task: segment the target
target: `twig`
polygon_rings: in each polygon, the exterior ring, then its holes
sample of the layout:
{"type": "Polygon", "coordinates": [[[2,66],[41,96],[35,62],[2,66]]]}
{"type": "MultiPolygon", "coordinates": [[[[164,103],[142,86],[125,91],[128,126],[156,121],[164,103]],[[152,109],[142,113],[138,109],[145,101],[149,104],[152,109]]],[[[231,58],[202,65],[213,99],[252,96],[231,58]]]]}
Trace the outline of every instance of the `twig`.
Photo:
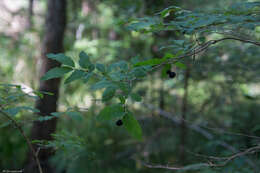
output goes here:
{"type": "Polygon", "coordinates": [[[180,167],[173,167],[169,166],[165,165],[167,166],[163,165],[153,165],[140,161],[143,165],[149,168],[155,168],[159,169],[157,168],[161,169],[176,170],[180,170],[184,168],[180,167]]]}
{"type": "Polygon", "coordinates": [[[15,120],[5,112],[1,109],[3,109],[0,105],[1,110],[0,108],[0,113],[3,115],[12,122],[12,123],[18,130],[26,141],[28,146],[29,146],[30,149],[34,156],[36,163],[38,167],[39,173],[43,173],[42,168],[40,164],[40,162],[38,156],[38,152],[37,154],[33,147],[31,142],[27,136],[25,134],[22,128],[16,121],[17,120],[15,120]]]}
{"type": "Polygon", "coordinates": [[[229,40],[234,40],[246,43],[249,43],[258,46],[260,46],[260,42],[255,41],[247,39],[238,38],[236,37],[226,37],[219,39],[215,40],[211,40],[203,44],[200,44],[186,53],[178,57],[173,59],[169,59],[168,61],[164,62],[153,67],[152,69],[155,69],[163,65],[171,63],[175,63],[179,61],[177,60],[180,59],[191,56],[197,55],[197,54],[202,52],[210,47],[210,46],[222,41],[229,40]]]}
{"type": "MultiPolygon", "coordinates": [[[[145,167],[151,168],[155,168],[171,170],[187,170],[193,166],[206,167],[222,167],[226,165],[229,162],[233,160],[238,157],[245,156],[243,155],[254,153],[260,150],[260,145],[254,147],[252,147],[242,152],[239,152],[228,157],[222,157],[205,156],[208,158],[218,160],[225,160],[224,163],[220,164],[215,164],[211,162],[207,163],[200,163],[193,165],[188,165],[184,167],[174,167],[166,165],[154,165],[147,163],[144,162],[139,160],[145,167]]],[[[205,157],[204,154],[203,157],[205,157]]]]}
{"type": "MultiPolygon", "coordinates": [[[[169,120],[178,125],[182,124],[181,123],[181,117],[178,117],[174,116],[170,113],[165,111],[158,108],[155,108],[153,105],[149,104],[143,104],[144,106],[148,108],[157,111],[159,115],[160,116],[169,120]]],[[[190,122],[186,120],[183,120],[187,122],[187,127],[199,133],[205,137],[206,138],[210,140],[214,139],[214,138],[213,134],[210,133],[205,130],[198,125],[190,122]]],[[[237,149],[230,145],[225,142],[221,141],[220,140],[219,145],[232,151],[233,152],[239,153],[239,151],[237,149]]],[[[246,161],[252,168],[256,169],[256,167],[254,163],[248,158],[245,156],[244,156],[246,161]]],[[[214,164],[210,163],[211,167],[215,165],[214,164]]],[[[246,136],[249,137],[253,137],[251,136],[246,136]]],[[[208,127],[203,127],[206,128],[208,127]]],[[[230,131],[229,133],[231,133],[230,131]]],[[[238,135],[237,133],[236,135],[238,135]]],[[[260,146],[259,147],[260,149],[260,146]]]]}

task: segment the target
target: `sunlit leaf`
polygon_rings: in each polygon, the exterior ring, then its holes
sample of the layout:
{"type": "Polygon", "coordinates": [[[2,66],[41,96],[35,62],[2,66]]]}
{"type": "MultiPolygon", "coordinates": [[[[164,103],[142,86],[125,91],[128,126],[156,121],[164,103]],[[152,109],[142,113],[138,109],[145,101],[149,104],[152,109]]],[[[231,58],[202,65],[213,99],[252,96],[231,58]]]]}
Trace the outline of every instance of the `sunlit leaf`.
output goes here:
{"type": "Polygon", "coordinates": [[[67,84],[75,80],[80,79],[87,75],[87,72],[86,72],[82,70],[76,70],[78,69],[74,70],[72,74],[66,79],[64,83],[67,84]]]}

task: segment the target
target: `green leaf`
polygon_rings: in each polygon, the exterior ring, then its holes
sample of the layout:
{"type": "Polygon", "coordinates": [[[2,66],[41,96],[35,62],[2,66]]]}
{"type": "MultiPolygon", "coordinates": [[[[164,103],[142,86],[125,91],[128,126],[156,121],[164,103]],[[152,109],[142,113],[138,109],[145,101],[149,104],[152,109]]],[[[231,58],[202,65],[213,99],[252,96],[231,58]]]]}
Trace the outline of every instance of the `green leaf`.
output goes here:
{"type": "Polygon", "coordinates": [[[142,98],[139,94],[135,93],[131,93],[130,95],[131,99],[137,102],[141,102],[142,100],[142,98]]]}
{"type": "Polygon", "coordinates": [[[164,59],[152,58],[154,59],[151,59],[144,61],[136,63],[134,66],[139,66],[150,65],[154,66],[152,65],[157,65],[162,63],[163,61],[164,63],[164,59]]]}
{"type": "Polygon", "coordinates": [[[65,65],[71,66],[74,67],[75,65],[73,61],[70,57],[67,56],[62,53],[55,54],[51,53],[46,55],[49,59],[51,59],[55,60],[65,65]]]}
{"type": "Polygon", "coordinates": [[[169,6],[169,7],[165,9],[160,12],[162,18],[163,18],[167,17],[170,13],[171,12],[176,12],[181,10],[181,8],[176,6],[169,6]]]}
{"type": "Polygon", "coordinates": [[[119,99],[121,104],[125,104],[126,100],[124,96],[120,95],[118,97],[119,99]]]}
{"type": "Polygon", "coordinates": [[[90,72],[86,74],[83,78],[83,82],[86,83],[90,80],[89,79],[93,76],[93,73],[90,72]]]}
{"type": "Polygon", "coordinates": [[[106,80],[102,80],[98,82],[91,86],[92,91],[93,90],[96,90],[109,87],[112,86],[113,86],[115,85],[111,82],[106,80]]]}
{"type": "Polygon", "coordinates": [[[87,73],[86,72],[82,70],[76,70],[78,69],[74,70],[72,74],[66,79],[64,83],[67,84],[75,80],[80,79],[87,75],[87,73]]]}
{"type": "Polygon", "coordinates": [[[138,68],[134,68],[131,72],[131,75],[132,73],[135,77],[139,78],[144,77],[146,76],[146,72],[144,68],[142,67],[136,67],[138,68]]]}
{"type": "Polygon", "coordinates": [[[41,91],[39,91],[43,94],[50,95],[51,96],[55,94],[51,92],[41,91]]]}
{"type": "Polygon", "coordinates": [[[163,58],[164,60],[169,59],[176,58],[177,56],[170,53],[166,53],[163,58]]]}
{"type": "Polygon", "coordinates": [[[186,69],[186,65],[180,62],[176,62],[175,65],[176,66],[182,69],[186,69]]]}
{"type": "Polygon", "coordinates": [[[129,133],[135,138],[139,140],[142,140],[142,131],[141,127],[139,123],[135,118],[132,113],[128,112],[123,118],[123,124],[124,126],[128,132],[129,133]]]}
{"type": "Polygon", "coordinates": [[[10,121],[4,122],[6,123],[1,123],[0,126],[0,128],[3,128],[8,126],[13,123],[9,120],[10,121]]]}
{"type": "Polygon", "coordinates": [[[63,75],[71,71],[72,71],[72,69],[68,67],[57,67],[55,68],[54,68],[48,71],[41,79],[42,80],[48,80],[50,79],[62,77],[63,75]]]}
{"type": "Polygon", "coordinates": [[[103,73],[107,72],[106,71],[105,68],[106,67],[102,64],[97,63],[96,66],[97,70],[103,73]]]}
{"type": "Polygon", "coordinates": [[[35,113],[39,113],[40,111],[40,110],[33,107],[25,106],[21,106],[20,109],[27,110],[28,110],[35,113]]]}
{"type": "Polygon", "coordinates": [[[36,120],[41,121],[45,121],[53,119],[53,118],[57,118],[63,114],[63,112],[53,112],[49,115],[41,116],[36,120]]]}
{"type": "Polygon", "coordinates": [[[83,68],[90,68],[88,67],[92,64],[90,60],[89,55],[88,55],[83,51],[81,51],[79,55],[79,59],[80,57],[79,61],[79,65],[83,68]]]}
{"type": "Polygon", "coordinates": [[[113,72],[109,74],[109,77],[114,81],[118,81],[125,80],[127,77],[127,75],[123,73],[119,72],[113,72]]]}
{"type": "Polygon", "coordinates": [[[107,69],[108,72],[117,71],[127,72],[128,70],[128,65],[126,61],[122,60],[121,61],[111,64],[108,66],[108,71],[107,69]]]}
{"type": "Polygon", "coordinates": [[[164,66],[162,70],[162,76],[163,78],[168,77],[167,72],[167,71],[171,69],[171,64],[168,64],[164,65],[164,66]]]}
{"type": "Polygon", "coordinates": [[[88,67],[89,72],[91,72],[95,69],[95,65],[94,64],[90,64],[88,67]]]}
{"type": "Polygon", "coordinates": [[[174,40],[173,43],[174,44],[179,46],[182,47],[184,46],[185,40],[174,40]]]}
{"type": "Polygon", "coordinates": [[[161,17],[164,18],[170,15],[170,9],[168,9],[161,12],[161,17]]]}
{"type": "Polygon", "coordinates": [[[42,93],[38,91],[36,91],[32,92],[40,98],[43,98],[44,97],[43,93],[42,93]]]}
{"type": "Polygon", "coordinates": [[[22,110],[29,110],[35,113],[41,112],[37,109],[32,107],[24,106],[18,106],[20,107],[9,108],[5,109],[4,112],[12,116],[14,116],[19,112],[22,110]]]}
{"type": "Polygon", "coordinates": [[[110,120],[118,118],[122,118],[124,115],[125,114],[123,106],[120,104],[115,104],[113,105],[107,106],[103,109],[100,112],[97,118],[100,120],[110,120]]]}
{"type": "Polygon", "coordinates": [[[10,108],[3,110],[3,111],[9,115],[14,116],[22,109],[19,107],[13,107],[15,108],[10,108]]]}
{"type": "Polygon", "coordinates": [[[43,140],[31,140],[31,143],[34,144],[42,144],[43,142],[43,140]]]}
{"type": "Polygon", "coordinates": [[[52,112],[51,115],[55,117],[58,117],[62,115],[63,114],[65,113],[63,112],[52,112]]]}
{"type": "Polygon", "coordinates": [[[139,18],[138,20],[131,21],[128,25],[127,28],[131,30],[143,30],[141,31],[149,30],[149,28],[155,24],[156,24],[156,22],[155,18],[151,17],[147,17],[143,18],[139,18]]]}
{"type": "Polygon", "coordinates": [[[116,88],[114,87],[108,87],[108,89],[107,87],[103,93],[102,97],[102,101],[107,101],[113,98],[115,94],[116,90],[116,88]]]}
{"type": "Polygon", "coordinates": [[[83,120],[81,113],[73,111],[69,112],[66,112],[67,115],[74,120],[81,121],[83,120]]]}
{"type": "Polygon", "coordinates": [[[119,82],[118,85],[120,89],[123,93],[124,95],[128,95],[131,89],[129,84],[123,82],[119,82]]]}
{"type": "Polygon", "coordinates": [[[132,65],[137,64],[139,61],[140,63],[139,56],[135,56],[137,57],[130,58],[132,59],[130,60],[132,65]]]}
{"type": "Polygon", "coordinates": [[[47,121],[52,119],[56,117],[53,116],[41,116],[36,120],[41,121],[47,121]]]}

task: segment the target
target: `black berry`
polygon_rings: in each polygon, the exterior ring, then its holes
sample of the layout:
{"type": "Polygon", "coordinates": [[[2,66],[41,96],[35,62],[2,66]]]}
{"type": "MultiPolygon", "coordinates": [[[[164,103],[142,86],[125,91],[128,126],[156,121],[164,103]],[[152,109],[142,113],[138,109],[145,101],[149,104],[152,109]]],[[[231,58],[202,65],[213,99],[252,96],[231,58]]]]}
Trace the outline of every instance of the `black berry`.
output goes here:
{"type": "Polygon", "coordinates": [[[122,120],[118,120],[116,123],[117,126],[119,126],[123,125],[123,121],[122,120]]]}
{"type": "Polygon", "coordinates": [[[174,78],[176,75],[176,73],[174,72],[170,72],[169,75],[170,78],[174,78]]]}

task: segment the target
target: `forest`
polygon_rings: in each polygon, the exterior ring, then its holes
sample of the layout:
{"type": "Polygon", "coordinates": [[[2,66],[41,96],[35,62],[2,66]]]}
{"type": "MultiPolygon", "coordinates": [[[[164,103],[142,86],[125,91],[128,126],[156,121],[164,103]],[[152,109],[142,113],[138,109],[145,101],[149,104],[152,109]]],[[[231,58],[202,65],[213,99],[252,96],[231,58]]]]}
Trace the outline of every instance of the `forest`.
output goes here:
{"type": "Polygon", "coordinates": [[[260,2],[256,0],[84,0],[0,0],[0,172],[7,173],[168,173],[260,173],[260,2]]]}

